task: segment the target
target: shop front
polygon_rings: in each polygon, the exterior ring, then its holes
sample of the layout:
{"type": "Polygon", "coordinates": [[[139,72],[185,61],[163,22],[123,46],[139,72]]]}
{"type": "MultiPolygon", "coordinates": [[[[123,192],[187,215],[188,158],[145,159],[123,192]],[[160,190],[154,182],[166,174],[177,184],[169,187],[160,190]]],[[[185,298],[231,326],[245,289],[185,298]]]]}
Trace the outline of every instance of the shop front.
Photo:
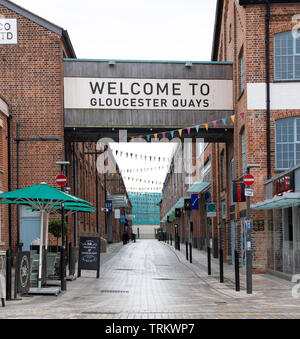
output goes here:
{"type": "Polygon", "coordinates": [[[267,247],[267,267],[269,272],[290,280],[293,275],[300,273],[300,165],[285,172],[274,178],[265,182],[266,187],[266,200],[251,206],[252,210],[265,210],[267,247]]]}

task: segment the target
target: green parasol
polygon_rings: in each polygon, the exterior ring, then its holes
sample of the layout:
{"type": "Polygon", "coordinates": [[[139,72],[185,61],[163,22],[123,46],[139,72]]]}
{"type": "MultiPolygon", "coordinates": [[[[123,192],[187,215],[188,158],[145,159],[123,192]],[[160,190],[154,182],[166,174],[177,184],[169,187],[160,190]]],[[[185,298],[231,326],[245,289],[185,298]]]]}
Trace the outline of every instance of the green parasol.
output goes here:
{"type": "Polygon", "coordinates": [[[43,228],[44,213],[46,213],[48,218],[50,211],[60,205],[67,203],[81,203],[91,205],[91,203],[67,193],[64,192],[46,184],[47,183],[41,183],[41,184],[20,189],[1,194],[0,195],[0,199],[7,199],[1,203],[19,204],[24,205],[35,208],[41,212],[40,231],[40,243],[39,266],[38,285],[38,289],[41,289],[42,275],[42,247],[44,235],[43,234],[44,226],[43,228]]]}

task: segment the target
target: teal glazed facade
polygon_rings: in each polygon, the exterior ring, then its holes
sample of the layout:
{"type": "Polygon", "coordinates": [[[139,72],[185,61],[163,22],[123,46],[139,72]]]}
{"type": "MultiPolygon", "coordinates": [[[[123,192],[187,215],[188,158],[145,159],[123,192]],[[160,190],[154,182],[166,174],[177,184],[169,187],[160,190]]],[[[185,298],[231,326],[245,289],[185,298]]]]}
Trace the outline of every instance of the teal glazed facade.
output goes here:
{"type": "Polygon", "coordinates": [[[160,208],[158,204],[162,197],[162,193],[129,193],[129,197],[132,205],[132,214],[136,216],[133,221],[133,225],[160,225],[160,208]]]}

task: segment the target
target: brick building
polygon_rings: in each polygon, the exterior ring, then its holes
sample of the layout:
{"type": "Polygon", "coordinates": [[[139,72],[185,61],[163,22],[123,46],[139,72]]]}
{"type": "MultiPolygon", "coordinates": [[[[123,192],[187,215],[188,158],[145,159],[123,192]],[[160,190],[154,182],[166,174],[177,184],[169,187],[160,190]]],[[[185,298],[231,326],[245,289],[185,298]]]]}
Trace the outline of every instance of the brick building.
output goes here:
{"type": "MultiPolygon", "coordinates": [[[[10,1],[0,0],[0,140],[1,144],[0,165],[0,190],[4,192],[45,182],[59,189],[54,180],[61,170],[60,166],[56,165],[57,161],[67,160],[71,163],[67,168],[68,185],[71,189],[70,193],[89,201],[96,207],[96,213],[77,213],[67,218],[70,228],[67,241],[69,246],[77,246],[81,235],[108,237],[108,228],[113,233],[109,241],[121,241],[121,228],[119,220],[113,218],[112,224],[108,227],[104,208],[107,194],[114,193],[105,174],[96,173],[96,143],[69,139],[65,134],[64,127],[64,66],[63,62],[65,58],[77,59],[67,31],[28,11],[10,1]]],[[[11,247],[15,253],[17,244],[24,243],[23,249],[28,250],[32,239],[39,237],[40,214],[21,207],[3,205],[1,209],[0,228],[0,251],[11,247]]],[[[49,237],[50,246],[56,244],[56,239],[49,237]]],[[[119,187],[123,186],[124,195],[124,184],[121,178],[119,187]]]]}
{"type": "MultiPolygon", "coordinates": [[[[239,250],[242,266],[246,265],[246,202],[234,203],[233,198],[233,183],[241,183],[250,165],[259,165],[249,169],[255,178],[254,195],[251,199],[251,212],[252,228],[253,272],[258,273],[270,272],[289,279],[292,274],[300,273],[299,246],[299,222],[298,169],[299,159],[298,132],[300,109],[299,94],[300,68],[300,38],[295,28],[299,28],[297,16],[300,12],[300,1],[288,1],[218,0],[217,5],[214,37],[212,52],[212,61],[233,61],[234,77],[234,135],[231,141],[224,143],[212,143],[206,146],[203,157],[210,158],[211,173],[210,184],[211,201],[217,203],[216,217],[209,218],[212,225],[210,234],[214,255],[218,255],[218,247],[222,246],[227,262],[234,262],[234,250],[239,250]],[[285,196],[286,191],[291,195],[285,196]]],[[[175,218],[172,224],[166,224],[171,231],[174,223],[183,223],[184,227],[188,227],[187,223],[175,218]]],[[[196,228],[198,233],[205,225],[205,220],[197,223],[196,228]]]]}

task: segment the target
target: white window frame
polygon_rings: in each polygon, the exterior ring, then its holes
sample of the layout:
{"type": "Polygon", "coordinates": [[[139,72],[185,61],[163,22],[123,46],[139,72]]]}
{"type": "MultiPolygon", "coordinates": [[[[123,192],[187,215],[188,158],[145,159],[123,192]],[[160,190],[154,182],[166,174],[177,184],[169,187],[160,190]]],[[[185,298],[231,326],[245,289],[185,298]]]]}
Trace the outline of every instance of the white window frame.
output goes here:
{"type": "Polygon", "coordinates": [[[300,120],[300,117],[294,117],[290,118],[282,119],[275,121],[275,166],[276,170],[285,170],[290,168],[296,165],[297,163],[296,149],[296,145],[300,145],[300,139],[298,142],[297,139],[297,121],[300,120]],[[294,160],[292,164],[288,165],[288,167],[281,167],[277,166],[278,162],[278,152],[277,154],[278,148],[278,144],[281,144],[281,145],[285,144],[289,145],[290,144],[293,143],[294,149],[293,148],[294,156],[294,160]],[[277,141],[277,124],[285,120],[289,120],[293,121],[293,142],[285,141],[287,142],[282,142],[282,141],[279,143],[277,141]]]}

